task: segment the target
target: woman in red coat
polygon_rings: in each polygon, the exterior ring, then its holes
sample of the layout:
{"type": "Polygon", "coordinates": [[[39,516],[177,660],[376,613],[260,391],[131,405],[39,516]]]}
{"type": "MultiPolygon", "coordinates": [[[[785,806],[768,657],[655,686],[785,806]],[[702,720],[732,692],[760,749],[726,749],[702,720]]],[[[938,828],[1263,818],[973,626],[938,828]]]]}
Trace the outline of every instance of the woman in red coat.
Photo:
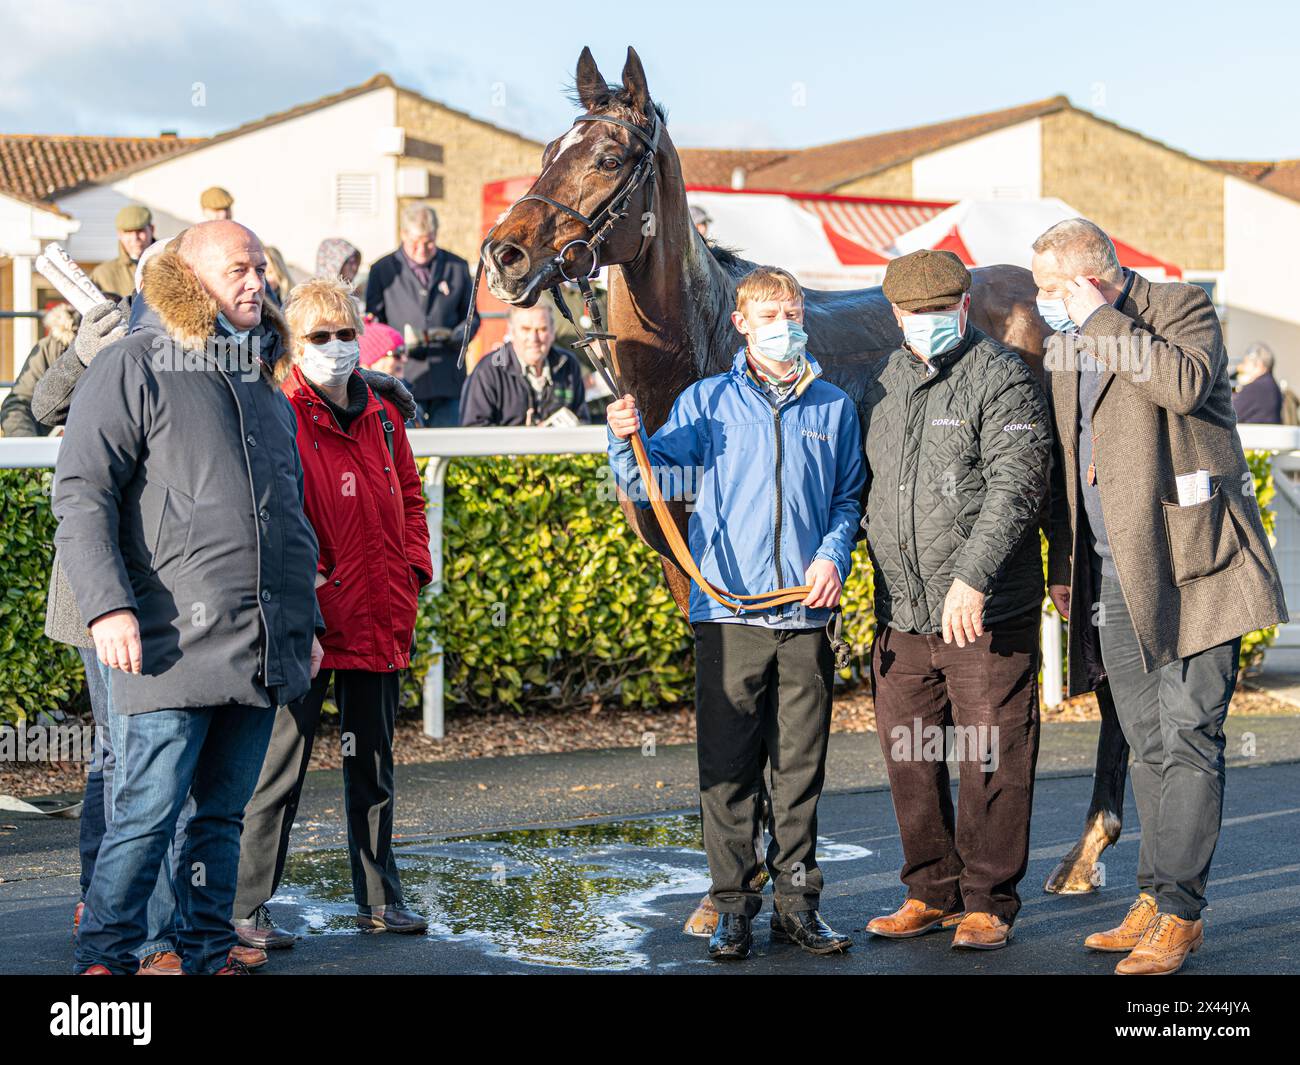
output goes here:
{"type": "Polygon", "coordinates": [[[332,677],[341,720],[344,788],[350,858],[358,926],[372,931],[423,932],[426,919],[404,908],[399,876],[391,845],[394,806],[393,735],[403,669],[409,668],[420,588],[431,580],[430,548],[420,479],[398,410],[372,392],[358,372],[360,316],[344,285],[317,278],[295,288],[286,310],[293,358],[281,385],[295,411],[304,477],[305,511],[320,543],[316,593],[327,631],[320,640],[325,658],[307,696],[279,710],[257,790],[245,813],[234,923],[244,945],[266,949],[292,945],[296,936],[276,928],[265,905],[277,888],[323,702],[332,677]]]}

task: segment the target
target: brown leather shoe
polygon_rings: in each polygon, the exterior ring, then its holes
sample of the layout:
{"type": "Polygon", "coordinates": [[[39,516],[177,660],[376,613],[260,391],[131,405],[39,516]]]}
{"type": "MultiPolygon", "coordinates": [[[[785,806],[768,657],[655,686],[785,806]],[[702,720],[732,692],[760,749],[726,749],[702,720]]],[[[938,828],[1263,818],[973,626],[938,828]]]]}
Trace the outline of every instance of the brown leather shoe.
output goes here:
{"type": "Polygon", "coordinates": [[[267,951],[261,948],[249,947],[240,945],[231,949],[229,957],[241,962],[250,970],[259,968],[267,964],[268,958],[267,951]]]}
{"type": "Polygon", "coordinates": [[[964,915],[955,911],[946,911],[928,906],[922,900],[908,898],[898,910],[891,914],[875,918],[868,923],[866,931],[882,937],[900,939],[915,937],[940,927],[947,928],[959,922],[964,915]]]}
{"type": "Polygon", "coordinates": [[[140,965],[136,975],[157,975],[162,976],[183,975],[182,960],[178,953],[167,951],[159,951],[145,957],[140,965]]]}
{"type": "Polygon", "coordinates": [[[1135,948],[1149,924],[1157,918],[1157,903],[1155,897],[1143,892],[1131,906],[1121,924],[1117,927],[1089,935],[1083,943],[1087,949],[1102,952],[1119,952],[1128,953],[1135,948]]]}
{"type": "Polygon", "coordinates": [[[958,926],[951,946],[956,949],[996,950],[1008,945],[1013,933],[1012,926],[994,914],[976,911],[967,913],[958,926]]]}
{"type": "Polygon", "coordinates": [[[1167,975],[1179,971],[1189,953],[1195,953],[1203,943],[1204,935],[1203,923],[1200,919],[1190,920],[1166,913],[1158,915],[1145,929],[1138,944],[1130,954],[1119,962],[1115,971],[1117,975],[1167,975]]]}

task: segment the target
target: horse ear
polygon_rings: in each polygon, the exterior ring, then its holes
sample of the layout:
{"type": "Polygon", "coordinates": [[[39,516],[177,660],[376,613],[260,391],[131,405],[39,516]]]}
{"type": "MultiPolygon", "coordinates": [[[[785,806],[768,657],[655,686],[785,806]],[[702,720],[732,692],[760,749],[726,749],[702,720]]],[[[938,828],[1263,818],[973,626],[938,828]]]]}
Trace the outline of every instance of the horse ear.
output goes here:
{"type": "Polygon", "coordinates": [[[634,48],[629,45],[622,75],[623,88],[627,91],[636,110],[649,118],[651,105],[646,76],[641,62],[634,48]]]}
{"type": "Polygon", "coordinates": [[[589,47],[584,47],[578,60],[576,74],[576,85],[579,101],[587,111],[593,111],[607,103],[609,98],[608,84],[599,70],[589,47]]]}

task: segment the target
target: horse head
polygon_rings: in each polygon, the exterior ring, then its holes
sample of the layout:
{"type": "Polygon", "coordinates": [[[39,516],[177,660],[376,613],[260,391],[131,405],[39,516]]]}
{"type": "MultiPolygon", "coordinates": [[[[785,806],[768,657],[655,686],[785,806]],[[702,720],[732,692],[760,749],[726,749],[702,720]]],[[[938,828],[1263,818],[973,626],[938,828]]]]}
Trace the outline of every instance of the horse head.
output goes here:
{"type": "Polygon", "coordinates": [[[584,110],[568,131],[545,146],[540,175],[527,194],[510,207],[490,233],[482,248],[483,275],[493,296],[515,306],[532,306],[545,290],[563,281],[594,273],[598,267],[631,263],[643,254],[655,228],[656,162],[663,136],[664,115],[650,97],[642,64],[634,49],[629,46],[620,85],[610,84],[601,74],[589,48],[584,48],[577,63],[575,97],[584,110]]]}

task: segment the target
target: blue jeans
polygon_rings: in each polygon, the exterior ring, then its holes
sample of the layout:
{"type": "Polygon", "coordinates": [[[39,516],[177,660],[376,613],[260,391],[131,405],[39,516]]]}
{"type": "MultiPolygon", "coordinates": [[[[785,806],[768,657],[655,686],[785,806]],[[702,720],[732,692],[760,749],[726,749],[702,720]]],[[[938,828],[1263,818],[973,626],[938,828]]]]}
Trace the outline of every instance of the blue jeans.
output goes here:
{"type": "Polygon", "coordinates": [[[116,750],[118,762],[112,817],[99,853],[77,944],[75,972],[100,963],[116,974],[135,973],[138,963],[136,952],[147,938],[147,909],[186,800],[192,794],[194,809],[179,856],[182,921],[177,928],[179,949],[187,975],[208,974],[220,968],[237,942],[231,919],[236,882],[243,811],[253,793],[269,740],[275,713],[265,708],[228,705],[196,709],[154,711],[127,717],[124,741],[116,750]]]}

